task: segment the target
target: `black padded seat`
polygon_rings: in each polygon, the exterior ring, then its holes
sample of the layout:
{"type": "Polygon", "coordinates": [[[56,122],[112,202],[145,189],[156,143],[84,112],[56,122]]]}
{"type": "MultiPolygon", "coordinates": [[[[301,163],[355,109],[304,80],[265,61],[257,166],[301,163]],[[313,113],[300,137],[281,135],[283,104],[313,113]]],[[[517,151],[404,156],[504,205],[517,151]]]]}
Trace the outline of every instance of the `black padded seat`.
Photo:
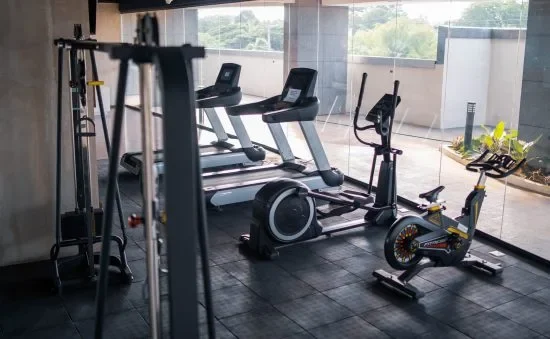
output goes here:
{"type": "Polygon", "coordinates": [[[433,203],[437,201],[439,193],[445,189],[445,186],[440,186],[430,191],[423,193],[419,195],[419,198],[428,200],[431,203],[433,203]]]}

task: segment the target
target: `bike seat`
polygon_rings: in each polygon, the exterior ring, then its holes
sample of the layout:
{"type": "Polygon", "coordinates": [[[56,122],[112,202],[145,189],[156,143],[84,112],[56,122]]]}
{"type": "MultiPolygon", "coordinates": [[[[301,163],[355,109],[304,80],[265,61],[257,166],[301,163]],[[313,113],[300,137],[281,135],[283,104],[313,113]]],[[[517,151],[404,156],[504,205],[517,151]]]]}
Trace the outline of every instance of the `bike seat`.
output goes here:
{"type": "Polygon", "coordinates": [[[431,203],[437,202],[439,193],[444,190],[445,186],[440,186],[430,191],[423,193],[419,195],[419,198],[428,200],[431,203]]]}

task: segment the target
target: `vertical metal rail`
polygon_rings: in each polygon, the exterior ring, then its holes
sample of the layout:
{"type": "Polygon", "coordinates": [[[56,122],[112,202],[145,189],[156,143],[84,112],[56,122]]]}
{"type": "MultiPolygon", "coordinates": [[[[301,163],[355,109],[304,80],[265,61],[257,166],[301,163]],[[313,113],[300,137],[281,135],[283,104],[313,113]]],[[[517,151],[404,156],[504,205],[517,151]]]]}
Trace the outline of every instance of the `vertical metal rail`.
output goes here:
{"type": "Polygon", "coordinates": [[[107,187],[104,218],[103,221],[102,246],[100,260],[100,271],[99,280],[97,285],[96,302],[95,335],[95,339],[103,339],[105,304],[105,299],[108,287],[108,281],[110,258],[110,244],[112,232],[113,202],[115,196],[116,184],[116,179],[118,172],[118,161],[120,150],[121,137],[123,120],[125,95],[129,61],[121,58],[119,68],[119,76],[117,88],[112,145],[109,163],[108,183],[107,187]]]}
{"type": "MultiPolygon", "coordinates": [[[[63,86],[63,63],[64,51],[62,47],[58,47],[58,77],[57,100],[57,129],[56,160],[56,243],[57,251],[59,251],[60,242],[61,236],[60,232],[61,228],[61,172],[62,150],[62,108],[63,86]]],[[[55,268],[57,271],[57,264],[55,264],[55,268]]]]}
{"type": "MultiPolygon", "coordinates": [[[[98,101],[103,131],[107,152],[108,157],[110,156],[111,148],[109,133],[107,125],[105,110],[103,104],[103,100],[100,86],[96,86],[96,93],[98,101]]],[[[127,244],[127,236],[125,226],[125,220],[122,207],[119,185],[118,184],[118,177],[117,175],[116,186],[116,191],[115,196],[119,218],[123,241],[123,249],[125,249],[127,244]]],[[[90,57],[92,69],[92,81],[99,81],[99,77],[95,58],[95,54],[93,50],[90,50],[90,57]]],[[[121,264],[126,265],[126,261],[121,264]]]]}
{"type": "Polygon", "coordinates": [[[144,228],[146,244],[146,257],[149,300],[150,330],[150,338],[156,339],[161,337],[160,312],[159,257],[157,242],[156,217],[155,212],[156,206],[156,189],[154,188],[156,179],[154,173],[155,169],[154,165],[153,144],[152,97],[153,93],[152,70],[152,64],[144,63],[139,66],[139,74],[142,124],[142,135],[143,167],[142,169],[143,205],[144,228]]]}

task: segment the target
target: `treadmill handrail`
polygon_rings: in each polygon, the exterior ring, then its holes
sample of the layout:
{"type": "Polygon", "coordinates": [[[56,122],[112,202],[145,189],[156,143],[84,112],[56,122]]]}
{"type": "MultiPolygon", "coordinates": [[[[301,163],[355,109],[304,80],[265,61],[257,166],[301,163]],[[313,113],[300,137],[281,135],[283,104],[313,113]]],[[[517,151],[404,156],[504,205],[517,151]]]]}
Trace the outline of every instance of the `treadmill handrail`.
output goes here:
{"type": "Polygon", "coordinates": [[[209,96],[201,98],[198,98],[199,94],[203,94],[205,92],[211,91],[218,86],[214,85],[202,89],[196,92],[197,96],[196,102],[197,108],[207,108],[224,107],[224,108],[237,105],[242,101],[242,94],[240,87],[227,88],[223,93],[218,92],[214,95],[209,96]]]}
{"type": "Polygon", "coordinates": [[[264,113],[262,116],[263,121],[267,123],[281,123],[286,122],[309,121],[314,121],[318,113],[319,105],[319,101],[317,97],[312,97],[310,98],[305,98],[303,102],[298,105],[264,113]]]}
{"type": "Polygon", "coordinates": [[[226,109],[227,114],[232,116],[249,115],[259,115],[267,112],[266,108],[262,109],[262,106],[271,105],[280,101],[281,101],[281,94],[273,97],[268,98],[261,101],[230,107],[226,109]]]}

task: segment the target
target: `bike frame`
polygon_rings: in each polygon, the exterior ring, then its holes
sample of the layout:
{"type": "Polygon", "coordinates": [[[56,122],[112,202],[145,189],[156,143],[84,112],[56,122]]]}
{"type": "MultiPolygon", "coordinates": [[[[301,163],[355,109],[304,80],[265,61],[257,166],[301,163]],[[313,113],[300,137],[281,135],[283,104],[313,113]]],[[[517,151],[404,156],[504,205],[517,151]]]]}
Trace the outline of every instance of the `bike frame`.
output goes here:
{"type": "Polygon", "coordinates": [[[444,207],[440,204],[434,204],[431,206],[427,207],[427,212],[420,217],[413,217],[418,220],[410,221],[430,232],[415,238],[415,244],[418,254],[426,257],[430,257],[440,264],[445,265],[450,265],[456,262],[463,260],[469,248],[474,235],[479,215],[486,193],[485,186],[486,176],[484,171],[480,171],[480,176],[477,183],[467,197],[461,215],[454,219],[448,217],[443,214],[444,207]],[[454,251],[457,255],[449,256],[448,254],[454,251]]]}

